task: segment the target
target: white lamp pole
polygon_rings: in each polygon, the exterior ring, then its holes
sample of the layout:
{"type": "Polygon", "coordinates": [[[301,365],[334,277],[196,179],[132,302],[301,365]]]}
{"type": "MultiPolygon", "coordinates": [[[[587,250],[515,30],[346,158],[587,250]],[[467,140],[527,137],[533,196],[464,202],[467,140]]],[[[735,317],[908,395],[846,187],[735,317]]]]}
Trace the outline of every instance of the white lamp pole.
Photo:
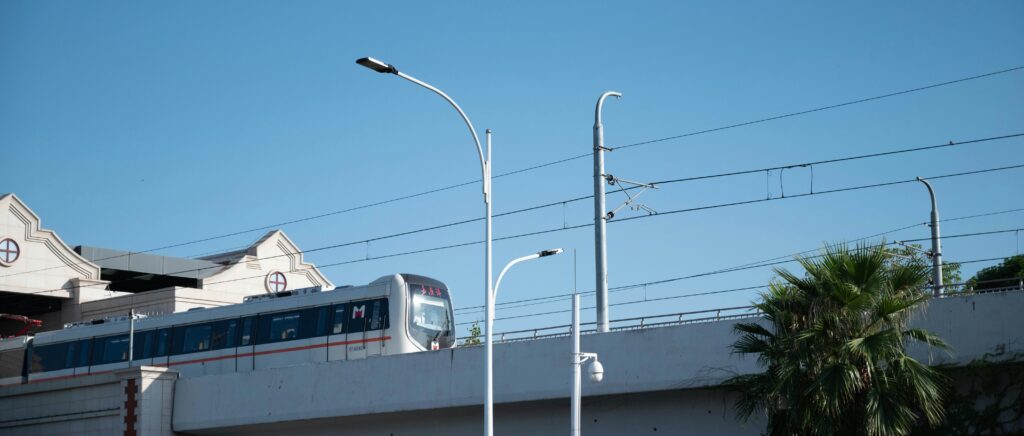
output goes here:
{"type": "Polygon", "coordinates": [[[572,351],[571,360],[573,383],[571,397],[571,417],[570,436],[581,436],[581,367],[587,360],[591,360],[589,371],[590,379],[595,382],[600,382],[603,378],[603,367],[599,361],[597,353],[584,353],[580,351],[579,310],[579,294],[574,293],[572,297],[572,351]]]}
{"type": "Polygon", "coordinates": [[[563,250],[560,248],[543,251],[514,259],[506,264],[500,273],[493,287],[493,292],[489,296],[489,304],[487,305],[486,322],[487,327],[486,332],[486,390],[485,395],[486,399],[485,410],[485,434],[488,436],[493,436],[493,378],[492,329],[494,317],[494,303],[502,280],[504,276],[511,267],[521,262],[549,256],[561,253],[563,250]]]}
{"type": "Polygon", "coordinates": [[[485,155],[477,134],[469,118],[453,99],[439,89],[397,70],[394,66],[370,57],[357,59],[356,63],[380,73],[390,73],[430,90],[445,99],[461,116],[467,126],[476,145],[481,166],[483,195],[485,206],[485,290],[486,311],[487,315],[485,325],[486,336],[485,403],[485,435],[489,436],[493,435],[493,375],[492,344],[491,340],[493,323],[494,301],[495,292],[492,287],[492,213],[491,180],[491,130],[486,130],[487,151],[485,155]]]}

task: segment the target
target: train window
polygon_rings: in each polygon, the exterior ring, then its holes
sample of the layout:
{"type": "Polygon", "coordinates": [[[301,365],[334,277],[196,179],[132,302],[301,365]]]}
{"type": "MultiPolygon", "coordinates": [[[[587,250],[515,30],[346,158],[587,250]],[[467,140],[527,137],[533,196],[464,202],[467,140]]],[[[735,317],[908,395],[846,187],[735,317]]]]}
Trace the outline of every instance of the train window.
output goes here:
{"type": "Polygon", "coordinates": [[[22,367],[25,351],[24,347],[0,352],[0,378],[18,377],[22,375],[22,367]]]}
{"type": "Polygon", "coordinates": [[[212,345],[213,349],[231,348],[236,346],[236,342],[238,334],[238,320],[236,319],[217,321],[214,325],[212,340],[212,345]]]}
{"type": "Polygon", "coordinates": [[[149,331],[135,332],[134,337],[134,349],[132,353],[132,359],[142,359],[151,358],[153,352],[155,335],[153,330],[149,330],[149,331]]]}
{"type": "Polygon", "coordinates": [[[168,355],[169,350],[170,336],[171,328],[165,328],[156,331],[155,336],[155,348],[153,357],[160,357],[168,355]]]}
{"type": "Polygon", "coordinates": [[[129,341],[127,334],[123,334],[95,339],[95,349],[93,355],[93,365],[99,365],[119,362],[127,360],[129,341]]]}
{"type": "Polygon", "coordinates": [[[347,329],[348,333],[359,333],[365,331],[371,331],[389,327],[388,314],[388,299],[376,299],[378,300],[361,301],[349,303],[349,309],[351,314],[348,318],[348,324],[347,329]]]}
{"type": "Polygon", "coordinates": [[[329,306],[311,308],[302,310],[301,315],[299,337],[304,338],[317,337],[326,335],[329,319],[329,306]]]}
{"type": "Polygon", "coordinates": [[[211,349],[212,343],[212,339],[213,323],[199,324],[184,327],[181,353],[187,353],[198,352],[211,349]]]}
{"type": "Polygon", "coordinates": [[[379,299],[372,302],[372,310],[368,319],[366,328],[368,331],[384,329],[388,328],[388,299],[379,299]]]}
{"type": "Polygon", "coordinates": [[[62,343],[58,344],[46,345],[33,347],[30,366],[30,371],[34,373],[60,370],[65,368],[67,350],[69,343],[62,343]]]}
{"type": "Polygon", "coordinates": [[[291,340],[299,338],[300,316],[300,312],[295,311],[291,312],[287,312],[259,315],[257,331],[257,343],[261,344],[291,340]]]}
{"type": "Polygon", "coordinates": [[[256,319],[255,315],[242,319],[239,344],[241,346],[247,346],[252,345],[254,341],[256,319]]]}
{"type": "Polygon", "coordinates": [[[330,323],[330,316],[331,314],[329,306],[323,306],[317,308],[317,318],[316,331],[315,335],[319,337],[327,335],[330,323]]]}
{"type": "Polygon", "coordinates": [[[76,364],[77,367],[86,367],[90,365],[90,355],[91,347],[93,342],[92,339],[84,339],[79,342],[80,346],[78,348],[79,352],[78,357],[76,364]]]}
{"type": "Polygon", "coordinates": [[[333,320],[331,334],[341,334],[346,332],[345,328],[347,308],[348,307],[346,303],[341,303],[333,306],[333,320]]]}
{"type": "Polygon", "coordinates": [[[373,307],[369,305],[370,301],[356,301],[348,304],[349,313],[346,328],[346,333],[361,333],[365,331],[367,307],[373,307]]]}
{"type": "Polygon", "coordinates": [[[88,339],[78,341],[69,343],[68,343],[65,362],[65,368],[80,367],[89,366],[89,348],[91,341],[88,339]]]}

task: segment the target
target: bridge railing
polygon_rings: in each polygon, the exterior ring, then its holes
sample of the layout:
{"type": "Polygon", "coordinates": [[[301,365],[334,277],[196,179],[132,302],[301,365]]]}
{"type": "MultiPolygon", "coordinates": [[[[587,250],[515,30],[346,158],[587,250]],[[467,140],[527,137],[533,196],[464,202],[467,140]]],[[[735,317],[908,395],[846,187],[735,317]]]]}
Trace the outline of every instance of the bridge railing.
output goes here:
{"type": "MultiPolygon", "coordinates": [[[[627,318],[609,321],[611,331],[615,331],[640,329],[672,325],[676,325],[755,317],[760,315],[752,305],[695,311],[627,318]]],[[[494,342],[499,343],[511,342],[561,336],[568,336],[571,332],[571,324],[560,325],[495,333],[493,337],[494,342]]],[[[596,332],[596,322],[591,322],[581,323],[580,334],[587,334],[596,332]]],[[[470,346],[479,344],[466,344],[466,340],[475,338],[469,336],[458,338],[458,345],[463,346],[470,346]]]]}
{"type": "MultiPolygon", "coordinates": [[[[695,311],[627,318],[609,321],[611,331],[633,330],[673,325],[677,325],[756,317],[761,313],[752,306],[739,306],[695,311]]],[[[493,339],[497,343],[512,342],[562,336],[568,336],[571,332],[571,324],[561,325],[494,333],[493,339]]],[[[1024,292],[1024,280],[1011,279],[1017,281],[1016,285],[978,290],[971,289],[943,294],[939,298],[946,298],[978,294],[1012,292],[1024,292]]],[[[479,337],[465,336],[456,338],[459,346],[469,346],[483,344],[479,343],[466,344],[467,340],[483,340],[479,337]]],[[[581,334],[587,334],[596,332],[595,322],[581,323],[581,334]]]]}

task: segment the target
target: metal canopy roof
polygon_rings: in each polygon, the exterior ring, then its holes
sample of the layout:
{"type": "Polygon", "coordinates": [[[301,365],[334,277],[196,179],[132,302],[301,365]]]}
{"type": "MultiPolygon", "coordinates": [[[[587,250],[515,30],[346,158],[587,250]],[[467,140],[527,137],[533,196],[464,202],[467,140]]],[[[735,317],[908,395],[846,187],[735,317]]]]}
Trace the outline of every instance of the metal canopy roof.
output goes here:
{"type": "Polygon", "coordinates": [[[145,253],[136,253],[120,250],[86,246],[78,246],[73,249],[88,260],[98,265],[105,270],[115,270],[141,274],[148,274],[193,279],[202,279],[213,275],[221,271],[225,266],[211,261],[164,256],[145,253]]]}

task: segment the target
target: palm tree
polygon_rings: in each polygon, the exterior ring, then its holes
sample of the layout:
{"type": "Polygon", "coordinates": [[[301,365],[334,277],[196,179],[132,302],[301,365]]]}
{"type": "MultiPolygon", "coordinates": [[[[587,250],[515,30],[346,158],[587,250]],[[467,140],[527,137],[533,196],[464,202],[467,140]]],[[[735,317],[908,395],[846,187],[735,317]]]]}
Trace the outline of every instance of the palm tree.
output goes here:
{"type": "Polygon", "coordinates": [[[764,322],[738,323],[733,329],[742,336],[731,346],[736,353],[756,356],[764,372],[734,377],[725,383],[738,391],[737,415],[745,420],[756,412],[767,414],[769,435],[810,434],[905,435],[922,420],[934,427],[944,418],[943,403],[946,381],[942,375],[906,354],[905,346],[908,341],[948,349],[940,338],[922,329],[908,328],[908,318],[930,297],[925,288],[930,270],[917,264],[892,262],[883,246],[860,246],[852,250],[844,246],[826,246],[821,255],[797,259],[806,271],[805,277],[799,277],[785,270],[775,270],[781,280],[774,280],[756,307],[764,314],[764,322]]]}

